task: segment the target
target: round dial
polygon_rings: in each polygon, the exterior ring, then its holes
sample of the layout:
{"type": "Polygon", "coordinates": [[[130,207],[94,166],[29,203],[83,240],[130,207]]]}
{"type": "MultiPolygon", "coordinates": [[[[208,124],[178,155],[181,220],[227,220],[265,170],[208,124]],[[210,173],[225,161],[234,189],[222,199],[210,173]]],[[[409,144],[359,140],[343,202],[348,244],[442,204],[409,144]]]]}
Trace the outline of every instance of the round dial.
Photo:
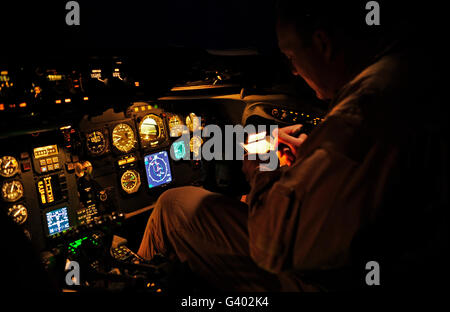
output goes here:
{"type": "Polygon", "coordinates": [[[134,148],[136,141],[134,132],[130,125],[129,125],[125,123],[120,123],[115,126],[112,132],[112,136],[113,144],[119,151],[126,153],[130,151],[134,148]]]}
{"type": "Polygon", "coordinates": [[[18,171],[19,166],[17,161],[14,157],[10,156],[3,156],[0,160],[0,175],[3,177],[11,177],[15,175],[18,171]]]}
{"type": "Polygon", "coordinates": [[[193,136],[190,141],[190,151],[194,153],[194,155],[198,155],[200,152],[200,148],[203,143],[203,140],[198,136],[193,136]]]}
{"type": "Polygon", "coordinates": [[[149,164],[147,168],[147,176],[153,181],[149,181],[149,182],[154,183],[158,183],[163,182],[166,178],[168,174],[170,169],[169,166],[164,159],[157,156],[156,156],[151,159],[149,164]]]}
{"type": "Polygon", "coordinates": [[[7,181],[3,182],[1,190],[1,195],[2,199],[8,202],[14,202],[18,200],[23,197],[24,191],[23,186],[21,182],[17,180],[13,180],[11,181],[7,181]]]}
{"type": "Polygon", "coordinates": [[[139,125],[139,131],[141,142],[145,145],[156,141],[162,136],[164,127],[163,122],[161,118],[155,115],[151,114],[144,117],[139,125]]]}
{"type": "Polygon", "coordinates": [[[193,132],[199,129],[201,125],[200,124],[200,117],[197,117],[195,113],[190,113],[186,118],[186,124],[189,130],[193,132]]]}
{"type": "Polygon", "coordinates": [[[21,204],[16,204],[9,208],[7,213],[9,217],[11,217],[15,223],[19,224],[19,225],[24,223],[27,219],[28,215],[28,212],[25,206],[21,204]]]}
{"type": "Polygon", "coordinates": [[[131,194],[137,192],[141,184],[140,177],[139,173],[137,171],[133,170],[127,170],[122,174],[121,181],[121,186],[124,191],[129,194],[131,194]]]}
{"type": "Polygon", "coordinates": [[[94,155],[100,155],[104,153],[106,149],[106,141],[105,137],[103,133],[99,131],[93,131],[87,135],[87,147],[90,153],[94,155]]]}
{"type": "Polygon", "coordinates": [[[169,120],[169,124],[170,136],[173,137],[178,137],[182,135],[183,131],[183,124],[181,118],[177,115],[173,115],[169,120]]]}

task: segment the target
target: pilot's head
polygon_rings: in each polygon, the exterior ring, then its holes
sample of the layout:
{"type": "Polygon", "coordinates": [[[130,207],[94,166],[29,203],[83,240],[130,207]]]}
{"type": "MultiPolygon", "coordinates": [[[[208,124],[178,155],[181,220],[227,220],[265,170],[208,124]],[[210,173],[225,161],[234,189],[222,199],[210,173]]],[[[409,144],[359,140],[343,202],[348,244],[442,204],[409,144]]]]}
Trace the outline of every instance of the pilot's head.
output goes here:
{"type": "Polygon", "coordinates": [[[321,99],[332,99],[337,91],[357,73],[364,61],[374,54],[374,46],[368,42],[373,42],[366,32],[368,27],[365,21],[367,11],[365,7],[366,1],[351,0],[339,1],[313,0],[309,1],[291,0],[279,0],[277,10],[277,31],[279,47],[290,62],[293,74],[301,76],[316,93],[317,97],[321,99]]]}

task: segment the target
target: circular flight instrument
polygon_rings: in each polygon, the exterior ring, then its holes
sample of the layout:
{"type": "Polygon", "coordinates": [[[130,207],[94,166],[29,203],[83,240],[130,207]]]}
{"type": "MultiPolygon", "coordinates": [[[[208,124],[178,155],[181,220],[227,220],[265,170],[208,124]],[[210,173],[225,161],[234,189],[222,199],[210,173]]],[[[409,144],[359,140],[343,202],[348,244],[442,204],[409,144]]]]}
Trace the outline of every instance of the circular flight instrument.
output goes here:
{"type": "Polygon", "coordinates": [[[163,124],[163,120],[159,117],[153,114],[151,114],[144,117],[139,124],[139,133],[141,141],[143,145],[151,144],[152,145],[156,145],[158,140],[163,134],[164,125],[163,124]]]}
{"type": "Polygon", "coordinates": [[[186,125],[191,132],[195,131],[199,129],[201,125],[200,122],[200,117],[197,117],[195,113],[190,113],[186,118],[186,125]]]}
{"type": "Polygon", "coordinates": [[[147,167],[147,176],[151,179],[153,183],[159,183],[163,181],[166,177],[167,176],[170,169],[169,168],[169,164],[167,164],[165,160],[157,156],[156,156],[151,159],[151,160],[148,166],[147,167]]]}
{"type": "Polygon", "coordinates": [[[170,136],[173,137],[178,137],[182,135],[183,131],[183,123],[181,119],[178,115],[174,115],[169,118],[169,124],[170,136]]]}
{"type": "Polygon", "coordinates": [[[24,223],[27,220],[28,216],[28,212],[26,208],[23,204],[16,204],[9,208],[7,213],[9,217],[11,217],[15,223],[19,224],[20,225],[24,223]]]}
{"type": "Polygon", "coordinates": [[[125,123],[118,123],[114,128],[112,132],[112,136],[113,144],[119,151],[126,153],[130,151],[134,148],[136,141],[134,132],[131,126],[125,123]]]}
{"type": "Polygon", "coordinates": [[[87,148],[90,153],[94,155],[100,155],[104,153],[106,149],[107,143],[106,139],[104,135],[101,131],[93,131],[87,135],[87,148]]]}
{"type": "Polygon", "coordinates": [[[195,154],[193,155],[198,155],[200,152],[201,145],[203,144],[203,140],[198,136],[193,136],[190,141],[190,151],[195,154]]]}
{"type": "Polygon", "coordinates": [[[0,158],[0,175],[3,177],[11,177],[15,175],[18,171],[19,166],[17,161],[14,157],[10,156],[4,156],[0,158]]]}
{"type": "Polygon", "coordinates": [[[17,180],[13,180],[11,181],[7,181],[3,182],[1,190],[1,196],[4,201],[10,202],[14,202],[18,200],[23,197],[24,191],[23,186],[21,182],[17,180]]]}
{"type": "Polygon", "coordinates": [[[122,174],[121,179],[121,186],[124,191],[129,194],[130,194],[134,193],[138,191],[141,184],[140,176],[138,172],[134,170],[127,170],[122,174]]]}

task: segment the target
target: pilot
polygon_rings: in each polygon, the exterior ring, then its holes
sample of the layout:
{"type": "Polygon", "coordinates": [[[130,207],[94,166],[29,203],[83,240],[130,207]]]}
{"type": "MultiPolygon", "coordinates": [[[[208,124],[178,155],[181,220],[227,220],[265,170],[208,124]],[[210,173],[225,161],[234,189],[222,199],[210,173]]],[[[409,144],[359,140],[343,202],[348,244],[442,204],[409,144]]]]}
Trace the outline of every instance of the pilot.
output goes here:
{"type": "Polygon", "coordinates": [[[281,157],[287,165],[273,171],[259,171],[259,161],[243,160],[243,170],[251,186],[246,203],[197,187],[182,187],[169,190],[161,195],[149,219],[138,254],[147,259],[159,253],[188,264],[191,270],[208,284],[225,291],[308,291],[358,289],[362,287],[419,287],[435,284],[449,260],[445,255],[449,245],[447,232],[448,184],[448,143],[439,100],[429,92],[436,82],[429,66],[422,60],[430,60],[411,46],[407,36],[396,28],[366,25],[365,1],[297,1],[283,0],[277,6],[277,31],[279,47],[291,63],[294,75],[300,75],[315,92],[318,98],[330,101],[329,110],[322,123],[307,137],[294,135],[302,125],[295,125],[277,130],[281,157]],[[424,120],[422,115],[424,102],[433,116],[424,120]]]}

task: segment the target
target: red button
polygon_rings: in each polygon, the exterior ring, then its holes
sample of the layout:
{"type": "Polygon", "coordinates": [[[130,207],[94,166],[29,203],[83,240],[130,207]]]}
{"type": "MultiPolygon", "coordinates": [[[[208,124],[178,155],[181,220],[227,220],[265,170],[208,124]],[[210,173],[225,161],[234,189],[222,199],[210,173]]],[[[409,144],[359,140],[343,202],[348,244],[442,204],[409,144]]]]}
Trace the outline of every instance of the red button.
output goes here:
{"type": "Polygon", "coordinates": [[[25,172],[30,171],[31,169],[31,163],[29,162],[23,162],[22,165],[22,171],[25,172]]]}

